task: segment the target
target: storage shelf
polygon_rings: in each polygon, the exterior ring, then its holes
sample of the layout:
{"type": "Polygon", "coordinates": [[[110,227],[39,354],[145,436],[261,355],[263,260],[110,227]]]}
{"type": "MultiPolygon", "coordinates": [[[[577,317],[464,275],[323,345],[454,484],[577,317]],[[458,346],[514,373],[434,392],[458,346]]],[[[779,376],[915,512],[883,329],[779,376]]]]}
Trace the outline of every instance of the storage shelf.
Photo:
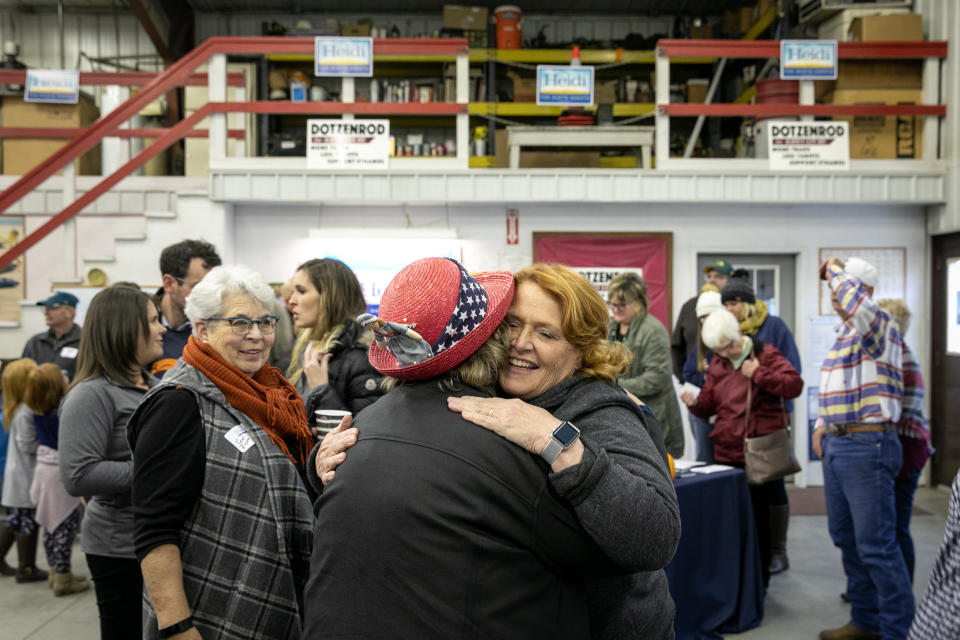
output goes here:
{"type": "MultiPolygon", "coordinates": [[[[572,49],[470,49],[469,54],[469,62],[478,63],[492,61],[537,64],[570,64],[572,49]]],[[[583,64],[609,64],[620,62],[627,64],[654,64],[656,56],[654,50],[623,50],[618,61],[617,50],[581,50],[580,56],[583,64]]],[[[413,63],[450,62],[455,61],[455,54],[374,54],[374,63],[386,63],[409,62],[413,63]]],[[[289,54],[267,54],[264,59],[273,62],[313,62],[314,58],[313,54],[287,53],[289,54]]],[[[716,61],[715,57],[700,57],[677,58],[673,63],[680,64],[708,64],[716,61]]]]}
{"type": "MultiPolygon", "coordinates": [[[[476,116],[495,115],[504,116],[525,117],[545,116],[543,117],[559,116],[568,107],[542,106],[531,103],[494,102],[490,103],[483,102],[469,103],[469,113],[476,116]]],[[[615,103],[613,107],[613,115],[619,117],[629,117],[653,113],[657,105],[650,103],[615,103]]],[[[591,112],[596,111],[596,105],[584,109],[591,112]]]]}
{"type": "MultiPolygon", "coordinates": [[[[471,49],[469,54],[470,62],[481,62],[494,61],[507,63],[511,62],[535,64],[570,64],[572,49],[471,49]]],[[[580,58],[583,64],[609,64],[619,62],[627,64],[654,64],[656,56],[653,50],[623,50],[618,53],[621,59],[617,60],[618,50],[599,50],[581,49],[580,58]]],[[[715,62],[715,57],[691,57],[677,60],[676,63],[701,64],[715,62]]]]}
{"type": "MultiPolygon", "coordinates": [[[[779,206],[785,202],[815,204],[927,205],[945,203],[946,170],[906,163],[903,170],[887,171],[888,162],[874,169],[869,161],[851,161],[851,172],[775,173],[763,169],[711,168],[683,170],[553,169],[512,170],[496,169],[433,170],[416,166],[392,167],[390,171],[350,172],[307,170],[305,158],[264,159],[229,158],[211,165],[209,197],[216,201],[245,202],[328,203],[351,205],[404,202],[423,204],[442,203],[565,202],[588,203],[613,202],[682,202],[710,206],[719,203],[765,204],[779,206]]],[[[746,166],[760,166],[766,161],[744,161],[746,166]]]]}

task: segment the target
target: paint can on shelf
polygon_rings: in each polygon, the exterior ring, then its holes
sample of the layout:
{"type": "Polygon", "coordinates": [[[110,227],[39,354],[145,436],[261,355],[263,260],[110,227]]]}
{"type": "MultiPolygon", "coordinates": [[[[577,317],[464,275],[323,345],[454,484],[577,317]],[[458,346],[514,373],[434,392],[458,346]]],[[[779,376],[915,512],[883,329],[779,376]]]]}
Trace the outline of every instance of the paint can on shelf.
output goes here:
{"type": "Polygon", "coordinates": [[[519,7],[512,5],[502,5],[495,8],[494,13],[496,21],[496,40],[498,49],[518,49],[522,48],[522,11],[519,7]]]}

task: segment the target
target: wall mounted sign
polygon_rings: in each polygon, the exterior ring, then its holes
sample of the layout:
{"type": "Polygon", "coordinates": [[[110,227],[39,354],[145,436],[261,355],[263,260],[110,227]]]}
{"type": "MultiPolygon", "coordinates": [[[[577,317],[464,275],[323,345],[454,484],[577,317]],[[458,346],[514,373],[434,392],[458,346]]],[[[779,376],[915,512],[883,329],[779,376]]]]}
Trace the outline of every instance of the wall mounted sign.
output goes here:
{"type": "Polygon", "coordinates": [[[315,64],[314,75],[320,77],[371,77],[373,73],[373,39],[369,37],[324,37],[315,37],[315,64]]]}
{"type": "Polygon", "coordinates": [[[42,70],[28,69],[26,75],[26,84],[24,94],[24,102],[32,102],[66,104],[77,104],[79,96],[79,72],[75,70],[42,70]]]}
{"type": "Polygon", "coordinates": [[[610,232],[533,232],[533,262],[555,262],[567,265],[580,273],[596,287],[605,300],[610,281],[617,273],[629,271],[638,272],[647,284],[650,301],[649,312],[666,326],[672,326],[672,233],[610,232]]]}
{"type": "Polygon", "coordinates": [[[537,87],[536,104],[548,106],[562,106],[585,107],[594,105],[594,68],[590,66],[564,66],[537,65],[537,87]]]}
{"type": "Polygon", "coordinates": [[[780,79],[785,80],[828,80],[837,78],[838,61],[837,40],[781,40],[780,53],[780,79]]]}
{"type": "Polygon", "coordinates": [[[815,170],[846,171],[850,169],[849,134],[849,122],[839,121],[809,122],[795,121],[767,121],[763,123],[767,128],[767,146],[770,170],[783,171],[808,171],[815,170]]]}
{"type": "Polygon", "coordinates": [[[311,169],[388,169],[389,151],[390,125],[389,119],[365,120],[309,119],[307,123],[307,167],[311,169]]]}

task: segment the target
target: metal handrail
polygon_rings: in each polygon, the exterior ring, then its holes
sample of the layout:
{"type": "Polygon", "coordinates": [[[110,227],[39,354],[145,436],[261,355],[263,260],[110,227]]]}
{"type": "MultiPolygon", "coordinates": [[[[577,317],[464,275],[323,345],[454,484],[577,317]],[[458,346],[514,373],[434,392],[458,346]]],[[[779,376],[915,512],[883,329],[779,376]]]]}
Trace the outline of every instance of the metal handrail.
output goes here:
{"type": "MultiPolygon", "coordinates": [[[[173,87],[193,82],[194,71],[215,54],[308,54],[314,51],[314,38],[244,37],[211,37],[162,72],[150,78],[135,76],[127,79],[147,80],[142,89],[112,111],[96,121],[84,131],[21,177],[0,194],[0,213],[5,211],[57,171],[88,151],[106,137],[116,136],[121,125],[155,99],[173,87]]],[[[243,103],[210,102],[163,133],[137,155],[0,256],[0,268],[9,264],[124,178],[175,142],[185,136],[209,114],[234,112],[279,113],[293,107],[303,113],[376,113],[376,105],[363,104],[307,105],[260,102],[243,103]]],[[[414,51],[426,55],[444,55],[465,53],[468,49],[466,39],[374,39],[374,53],[382,55],[403,55],[414,51]]],[[[410,105],[411,110],[418,106],[422,114],[425,106],[446,113],[466,113],[466,105],[444,104],[434,105],[410,105]]],[[[23,83],[26,77],[23,70],[12,70],[12,83],[23,83]]],[[[393,112],[400,105],[390,105],[393,112]]]]}

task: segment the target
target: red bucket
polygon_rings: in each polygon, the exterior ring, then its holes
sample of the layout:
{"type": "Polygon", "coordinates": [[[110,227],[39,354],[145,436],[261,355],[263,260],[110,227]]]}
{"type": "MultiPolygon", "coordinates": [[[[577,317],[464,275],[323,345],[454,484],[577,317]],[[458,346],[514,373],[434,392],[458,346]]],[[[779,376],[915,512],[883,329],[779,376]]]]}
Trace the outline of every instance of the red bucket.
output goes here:
{"type": "MultiPolygon", "coordinates": [[[[756,84],[756,104],[799,104],[799,82],[795,80],[782,80],[778,78],[767,78],[758,81],[756,84]]],[[[757,122],[767,118],[761,117],[756,117],[757,122]]]]}
{"type": "Polygon", "coordinates": [[[511,5],[503,5],[495,8],[494,13],[496,21],[496,40],[498,49],[518,49],[522,48],[522,11],[519,7],[511,5]]]}

